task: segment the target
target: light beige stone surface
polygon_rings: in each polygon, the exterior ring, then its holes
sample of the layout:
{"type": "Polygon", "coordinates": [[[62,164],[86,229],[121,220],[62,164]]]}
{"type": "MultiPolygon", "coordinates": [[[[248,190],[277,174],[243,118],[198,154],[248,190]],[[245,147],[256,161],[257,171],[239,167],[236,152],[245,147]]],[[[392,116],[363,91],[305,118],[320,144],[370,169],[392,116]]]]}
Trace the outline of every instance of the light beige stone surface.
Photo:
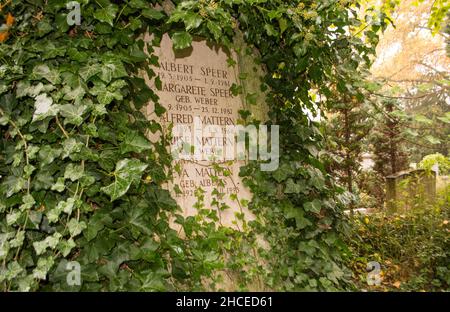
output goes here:
{"type": "MultiPolygon", "coordinates": [[[[154,112],[154,104],[150,102],[146,109],[146,115],[151,119],[156,119],[160,121],[166,134],[171,132],[171,125],[187,124],[193,132],[194,117],[198,116],[202,121],[203,126],[208,125],[218,125],[224,130],[227,125],[234,125],[241,123],[238,111],[242,109],[249,109],[259,118],[264,115],[265,110],[258,109],[257,106],[246,107],[244,96],[232,96],[229,90],[233,83],[239,84],[239,64],[253,71],[255,67],[251,63],[249,59],[240,58],[236,53],[229,55],[220,47],[212,45],[201,39],[194,40],[191,48],[175,53],[173,49],[170,37],[166,34],[162,39],[159,47],[154,47],[154,54],[158,56],[160,66],[153,68],[162,81],[162,90],[156,92],[160,98],[160,104],[166,108],[167,112],[159,119],[154,112]],[[230,56],[236,61],[236,66],[230,67],[227,61],[230,56]]],[[[232,174],[228,177],[214,170],[212,161],[177,160],[173,165],[179,164],[181,174],[174,172],[174,180],[168,186],[177,202],[181,207],[185,216],[195,215],[197,211],[194,205],[199,200],[195,190],[201,187],[204,191],[204,207],[209,208],[217,208],[213,203],[213,190],[217,189],[224,194],[220,201],[231,208],[219,212],[221,224],[234,227],[238,227],[234,221],[236,212],[243,212],[248,220],[254,218],[245,206],[245,202],[251,200],[251,193],[243,184],[239,175],[239,168],[244,164],[243,160],[228,162],[218,161],[222,167],[228,168],[232,174]],[[214,175],[224,182],[224,187],[218,186],[214,179],[214,175]],[[175,184],[181,189],[181,194],[175,193],[175,184]]],[[[211,143],[204,145],[204,151],[209,155],[216,153],[232,142],[212,136],[203,138],[211,143]]],[[[252,90],[259,87],[259,78],[254,74],[247,82],[247,88],[252,90]],[[254,77],[257,81],[251,82],[254,77]]],[[[146,78],[148,85],[155,91],[155,80],[146,78]]],[[[158,140],[159,136],[152,136],[151,140],[158,140]]],[[[151,42],[150,36],[146,36],[146,41],[151,42]]],[[[172,138],[174,143],[178,138],[172,138]]]]}

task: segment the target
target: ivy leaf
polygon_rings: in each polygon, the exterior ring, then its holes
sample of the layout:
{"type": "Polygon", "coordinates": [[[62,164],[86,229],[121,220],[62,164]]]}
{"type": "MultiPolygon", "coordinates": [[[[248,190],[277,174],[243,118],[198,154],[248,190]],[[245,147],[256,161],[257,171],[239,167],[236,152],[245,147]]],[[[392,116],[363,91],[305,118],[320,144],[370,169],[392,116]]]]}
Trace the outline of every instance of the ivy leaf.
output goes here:
{"type": "Polygon", "coordinates": [[[111,26],[113,26],[114,19],[118,10],[117,6],[112,4],[110,4],[106,7],[101,9],[96,10],[93,15],[95,19],[99,20],[99,21],[107,23],[111,26]]]}
{"type": "Polygon", "coordinates": [[[19,98],[27,96],[33,97],[34,98],[35,97],[41,93],[49,92],[55,89],[54,85],[49,84],[45,85],[41,82],[35,85],[30,85],[29,81],[20,81],[17,85],[16,93],[16,97],[19,98]]]}
{"type": "Polygon", "coordinates": [[[148,7],[148,4],[143,0],[131,0],[129,3],[130,7],[138,9],[143,9],[148,7]]]}
{"type": "Polygon", "coordinates": [[[60,106],[60,114],[64,117],[65,117],[64,121],[64,125],[68,124],[72,124],[78,126],[80,126],[83,121],[83,114],[86,109],[86,105],[80,105],[66,104],[60,106]]]}
{"type": "Polygon", "coordinates": [[[141,15],[145,17],[151,19],[158,20],[162,19],[165,15],[160,11],[151,8],[147,8],[143,10],[142,9],[141,15]]]}
{"type": "Polygon", "coordinates": [[[54,249],[56,247],[60,240],[62,236],[60,233],[56,232],[51,236],[46,237],[43,241],[38,241],[33,243],[33,246],[35,250],[37,255],[39,255],[43,254],[46,250],[48,248],[54,249]]]}
{"type": "Polygon", "coordinates": [[[90,93],[97,96],[97,100],[98,100],[100,104],[105,105],[110,104],[114,99],[118,100],[122,100],[123,98],[122,93],[121,95],[120,90],[116,89],[117,90],[111,90],[112,88],[107,87],[106,89],[104,85],[95,85],[90,91],[90,93]]]}
{"type": "Polygon", "coordinates": [[[57,70],[55,69],[50,69],[48,65],[44,64],[39,64],[41,65],[36,65],[33,69],[31,76],[31,78],[35,80],[44,78],[53,84],[57,84],[60,83],[60,76],[57,70]]]}
{"type": "Polygon", "coordinates": [[[35,200],[31,194],[26,194],[28,195],[23,196],[22,200],[23,204],[18,208],[22,211],[31,209],[34,205],[35,204],[35,200]]]}
{"type": "Polygon", "coordinates": [[[196,13],[192,12],[188,12],[184,17],[184,21],[186,28],[187,31],[198,28],[202,22],[202,18],[196,13]]]}
{"type": "Polygon", "coordinates": [[[296,194],[303,192],[307,189],[306,188],[304,185],[297,183],[295,183],[292,179],[288,179],[286,185],[286,187],[284,193],[289,194],[293,193],[296,194]]]}
{"type": "Polygon", "coordinates": [[[101,69],[100,80],[101,78],[104,82],[108,83],[114,78],[118,78],[125,77],[129,76],[122,62],[117,60],[111,60],[110,62],[104,63],[101,69]]]}
{"type": "Polygon", "coordinates": [[[283,18],[279,18],[278,20],[280,29],[280,32],[281,34],[287,29],[288,25],[288,24],[287,20],[283,18]]]}
{"type": "Polygon", "coordinates": [[[443,122],[446,123],[450,123],[450,112],[446,112],[448,113],[445,113],[445,115],[441,117],[438,117],[436,118],[443,122]]]}
{"type": "Polygon", "coordinates": [[[58,109],[54,104],[53,106],[53,100],[50,96],[49,98],[45,93],[37,96],[35,100],[35,112],[34,112],[32,121],[39,121],[44,119],[49,116],[56,116],[58,109]]]}
{"type": "Polygon", "coordinates": [[[129,55],[128,56],[135,62],[141,62],[145,61],[148,57],[148,56],[143,50],[140,44],[134,44],[130,46],[128,50],[129,51],[129,55]]]}
{"type": "Polygon", "coordinates": [[[96,212],[90,219],[88,225],[87,230],[83,232],[83,234],[86,238],[89,242],[90,241],[97,236],[98,232],[104,228],[104,226],[112,222],[112,219],[110,215],[106,213],[104,213],[96,212]]]}
{"type": "Polygon", "coordinates": [[[73,154],[78,153],[80,152],[83,146],[83,143],[76,140],[77,139],[71,138],[67,138],[63,143],[63,151],[61,155],[62,159],[64,159],[69,156],[73,154]]]}
{"type": "Polygon", "coordinates": [[[264,29],[265,27],[266,33],[270,36],[276,36],[274,37],[278,36],[278,32],[275,29],[271,24],[265,24],[264,29]]]}
{"type": "Polygon", "coordinates": [[[8,198],[21,190],[25,187],[26,180],[21,177],[11,176],[9,176],[4,179],[2,184],[0,186],[0,193],[4,194],[5,197],[8,198]]]}
{"type": "Polygon", "coordinates": [[[71,91],[67,91],[64,95],[64,99],[69,101],[73,101],[74,100],[76,104],[80,102],[80,101],[83,97],[85,95],[85,91],[83,87],[79,86],[75,88],[70,90],[70,87],[67,86],[67,88],[71,91]]]}
{"type": "Polygon", "coordinates": [[[135,105],[137,109],[141,109],[143,105],[147,104],[150,99],[154,96],[154,92],[149,88],[144,79],[135,77],[134,77],[130,80],[132,88],[132,97],[135,105]]]}
{"type": "Polygon", "coordinates": [[[62,192],[65,188],[65,179],[62,177],[58,177],[57,181],[53,186],[52,184],[51,190],[54,190],[58,192],[62,192]]]}
{"type": "Polygon", "coordinates": [[[173,46],[175,50],[184,49],[190,47],[192,43],[192,37],[189,33],[185,32],[177,32],[173,34],[171,38],[173,42],[173,46]]]}
{"type": "Polygon", "coordinates": [[[18,262],[14,260],[8,264],[6,276],[7,281],[8,280],[14,280],[20,273],[24,271],[24,267],[23,269],[18,262]]]}
{"type": "Polygon", "coordinates": [[[312,224],[306,217],[305,219],[304,213],[301,209],[295,208],[291,206],[289,206],[284,209],[286,218],[291,219],[289,218],[294,218],[296,222],[297,228],[302,229],[312,224]]]}
{"type": "Polygon", "coordinates": [[[72,211],[75,204],[75,198],[69,198],[65,201],[62,201],[58,203],[57,209],[58,209],[66,213],[67,214],[71,214],[72,211]]]}
{"type": "Polygon", "coordinates": [[[49,23],[48,19],[43,19],[45,20],[41,20],[37,25],[37,35],[40,37],[42,37],[46,34],[52,31],[53,29],[52,25],[49,23]]]}
{"type": "Polygon", "coordinates": [[[68,222],[67,226],[69,230],[71,237],[74,237],[78,235],[87,227],[85,222],[83,221],[80,222],[76,220],[78,219],[73,218],[68,222]]]}
{"type": "Polygon", "coordinates": [[[80,69],[79,72],[80,78],[81,76],[84,81],[87,81],[92,77],[96,75],[102,71],[102,69],[100,65],[98,64],[88,64],[80,69]]]}
{"type": "Polygon", "coordinates": [[[48,272],[49,272],[54,263],[54,259],[53,256],[48,256],[50,257],[42,258],[42,257],[38,259],[38,262],[36,267],[33,271],[33,277],[37,279],[45,280],[48,272]]]}
{"type": "Polygon", "coordinates": [[[84,173],[82,165],[75,165],[71,163],[69,164],[68,164],[65,170],[64,177],[65,179],[69,179],[73,182],[79,179],[83,176],[84,173]]]}
{"type": "Polygon", "coordinates": [[[311,202],[308,202],[303,205],[305,211],[309,211],[315,213],[319,213],[321,210],[321,201],[317,199],[315,199],[311,202]]]}
{"type": "Polygon", "coordinates": [[[420,134],[415,130],[409,129],[406,129],[405,132],[407,134],[414,137],[416,137],[420,134]]]}
{"type": "Polygon", "coordinates": [[[109,185],[101,188],[103,192],[110,196],[112,202],[113,201],[122,196],[127,192],[132,183],[137,183],[141,177],[143,172],[147,167],[147,165],[136,159],[122,159],[116,164],[116,168],[113,174],[115,178],[115,181],[109,185]]]}
{"type": "Polygon", "coordinates": [[[25,231],[18,231],[15,238],[11,240],[10,241],[10,246],[13,248],[21,247],[23,244],[25,237],[25,231]]]}
{"type": "MultiPolygon", "coordinates": [[[[72,47],[68,49],[68,55],[71,59],[79,62],[83,62],[84,60],[88,59],[88,53],[84,51],[82,51],[72,47]]],[[[64,23],[67,24],[66,20],[64,20],[64,23]]]]}
{"type": "Polygon", "coordinates": [[[449,118],[445,116],[443,117],[437,117],[437,119],[445,123],[449,124],[450,122],[450,118],[449,118]]]}
{"type": "Polygon", "coordinates": [[[9,225],[11,225],[17,222],[21,216],[21,212],[17,211],[12,211],[12,212],[7,214],[6,217],[6,223],[9,225]]]}
{"type": "Polygon", "coordinates": [[[59,243],[57,248],[61,253],[63,257],[66,257],[76,245],[73,239],[71,238],[68,240],[61,240],[59,243]]]}
{"type": "Polygon", "coordinates": [[[40,164],[41,168],[53,162],[56,158],[60,156],[62,151],[60,148],[53,148],[49,145],[44,145],[39,151],[38,157],[40,161],[40,164]]]}
{"type": "Polygon", "coordinates": [[[73,198],[68,198],[67,201],[62,201],[58,202],[57,206],[49,211],[47,213],[47,217],[49,222],[52,223],[57,222],[61,213],[64,212],[68,214],[70,214],[72,211],[75,204],[75,199],[73,198]]]}
{"type": "Polygon", "coordinates": [[[10,120],[9,116],[5,115],[4,115],[0,117],[0,125],[3,126],[7,125],[10,120]]]}
{"type": "Polygon", "coordinates": [[[286,179],[287,179],[288,176],[292,174],[292,170],[290,166],[284,163],[273,173],[273,178],[279,183],[286,179]]]}
{"type": "Polygon", "coordinates": [[[119,148],[119,149],[122,155],[123,154],[130,152],[135,152],[139,153],[145,150],[147,150],[151,149],[152,145],[147,138],[146,138],[137,131],[132,131],[130,130],[125,133],[124,137],[125,137],[124,141],[122,142],[119,148]]]}
{"type": "Polygon", "coordinates": [[[208,21],[207,23],[207,27],[209,30],[213,35],[215,40],[218,41],[220,38],[222,34],[222,31],[219,25],[218,24],[211,21],[208,21]]]}

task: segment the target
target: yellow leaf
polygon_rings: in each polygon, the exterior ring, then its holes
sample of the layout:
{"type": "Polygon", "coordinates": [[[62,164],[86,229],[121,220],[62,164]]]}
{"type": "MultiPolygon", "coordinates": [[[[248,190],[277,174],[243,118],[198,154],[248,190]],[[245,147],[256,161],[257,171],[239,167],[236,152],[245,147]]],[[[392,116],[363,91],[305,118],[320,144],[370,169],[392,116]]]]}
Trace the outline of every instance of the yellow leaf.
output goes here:
{"type": "Polygon", "coordinates": [[[401,282],[399,281],[397,281],[392,284],[392,285],[397,288],[399,288],[401,284],[401,282]]]}

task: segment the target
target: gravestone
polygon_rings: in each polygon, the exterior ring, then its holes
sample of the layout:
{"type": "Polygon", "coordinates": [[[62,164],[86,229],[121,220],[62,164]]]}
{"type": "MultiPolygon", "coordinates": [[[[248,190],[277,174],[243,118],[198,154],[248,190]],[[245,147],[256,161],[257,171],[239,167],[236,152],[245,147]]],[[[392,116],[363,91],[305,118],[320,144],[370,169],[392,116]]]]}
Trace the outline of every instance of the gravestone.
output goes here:
{"type": "Polygon", "coordinates": [[[399,172],[386,178],[386,201],[388,210],[393,211],[397,211],[400,209],[408,210],[418,205],[425,205],[433,202],[436,196],[436,173],[433,171],[427,171],[423,169],[413,169],[399,172]]]}
{"type": "MultiPolygon", "coordinates": [[[[199,151],[195,143],[199,143],[203,159],[175,159],[173,165],[174,180],[166,186],[182,209],[185,216],[196,215],[197,209],[196,204],[200,201],[204,207],[217,209],[221,225],[237,226],[235,213],[242,213],[247,221],[253,218],[246,207],[251,195],[239,176],[240,167],[245,164],[245,160],[232,160],[220,159],[221,152],[229,146],[236,143],[225,136],[228,127],[242,123],[239,110],[249,109],[257,119],[263,119],[267,110],[264,105],[260,106],[248,107],[242,95],[234,96],[230,90],[232,86],[242,84],[239,78],[243,68],[252,72],[253,76],[245,82],[247,92],[254,91],[258,98],[262,100],[259,84],[261,69],[257,69],[244,54],[240,56],[235,52],[226,52],[222,47],[208,43],[200,38],[195,39],[190,48],[175,52],[169,35],[164,34],[158,48],[154,46],[154,54],[158,56],[159,67],[152,67],[162,82],[158,91],[155,79],[146,79],[147,84],[155,91],[160,98],[159,102],[167,111],[160,117],[156,116],[154,104],[150,103],[146,108],[146,117],[159,121],[166,135],[171,134],[177,125],[185,126],[193,135],[200,125],[203,132],[200,143],[194,136],[191,145],[181,144],[187,138],[181,134],[172,136],[172,148],[180,142],[179,151],[199,151]],[[208,136],[207,126],[217,126],[223,131],[222,136],[215,133],[208,136]],[[229,65],[230,58],[236,63],[233,67],[229,65]]],[[[151,42],[151,36],[146,36],[145,41],[151,42]]],[[[152,136],[151,140],[159,140],[159,136],[152,136]]]]}

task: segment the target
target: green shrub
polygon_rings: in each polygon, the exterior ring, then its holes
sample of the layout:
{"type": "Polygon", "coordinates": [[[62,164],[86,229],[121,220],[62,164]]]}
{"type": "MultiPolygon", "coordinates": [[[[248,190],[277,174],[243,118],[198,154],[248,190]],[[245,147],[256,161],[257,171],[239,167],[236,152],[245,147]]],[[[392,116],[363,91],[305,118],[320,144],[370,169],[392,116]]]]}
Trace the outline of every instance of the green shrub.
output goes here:
{"type": "Polygon", "coordinates": [[[450,170],[450,158],[443,155],[439,153],[434,153],[436,154],[431,154],[426,156],[421,160],[419,164],[419,168],[425,169],[427,170],[431,170],[433,166],[437,163],[439,166],[439,172],[444,175],[448,174],[450,170]]]}
{"type": "Polygon", "coordinates": [[[382,212],[368,216],[356,217],[354,226],[355,234],[349,241],[350,248],[352,252],[352,267],[360,288],[368,288],[372,290],[394,290],[398,289],[406,291],[446,291],[450,290],[450,205],[450,187],[448,186],[445,192],[434,206],[430,207],[425,206],[421,209],[410,210],[402,214],[387,214],[382,212]],[[366,265],[371,261],[380,262],[382,281],[380,286],[367,286],[366,281],[366,265]]]}

